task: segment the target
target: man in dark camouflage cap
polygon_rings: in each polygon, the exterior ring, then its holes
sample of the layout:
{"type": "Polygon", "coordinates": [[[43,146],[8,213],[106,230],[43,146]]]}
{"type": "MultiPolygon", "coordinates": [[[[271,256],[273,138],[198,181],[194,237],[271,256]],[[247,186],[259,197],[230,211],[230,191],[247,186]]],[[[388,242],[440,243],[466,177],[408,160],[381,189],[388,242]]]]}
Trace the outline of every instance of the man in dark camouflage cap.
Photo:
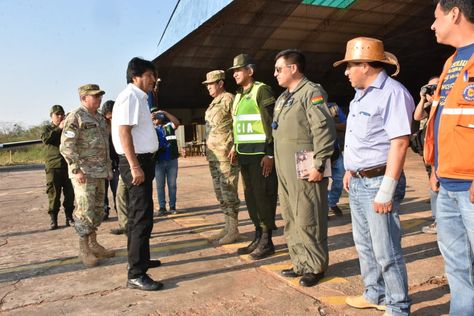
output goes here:
{"type": "Polygon", "coordinates": [[[51,218],[50,229],[53,230],[58,228],[58,214],[60,207],[60,200],[62,190],[64,197],[63,205],[66,217],[66,226],[70,226],[70,224],[74,224],[74,220],[71,215],[74,209],[74,191],[70,180],[68,174],[67,164],[59,150],[61,135],[64,124],[65,113],[62,105],[53,105],[50,110],[51,124],[44,126],[41,136],[41,139],[45,145],[44,152],[47,189],[49,207],[48,212],[51,218]]]}
{"type": "Polygon", "coordinates": [[[100,105],[104,91],[100,90],[99,86],[94,84],[80,86],[79,91],[81,106],[70,113],[66,119],[61,139],[60,151],[67,161],[69,169],[69,176],[72,181],[76,198],[77,208],[74,213],[76,231],[80,238],[80,252],[79,257],[87,267],[98,265],[98,258],[113,257],[116,252],[104,249],[96,240],[96,231],[103,218],[103,204],[105,191],[104,180],[112,178],[112,171],[109,153],[109,138],[105,120],[101,114],[97,111],[100,105]]]}
{"type": "Polygon", "coordinates": [[[219,244],[226,244],[231,243],[237,240],[239,233],[236,225],[231,227],[229,218],[233,218],[237,219],[240,202],[238,195],[238,186],[239,168],[237,164],[232,164],[229,157],[229,154],[233,146],[233,133],[232,104],[234,97],[231,93],[226,92],[224,86],[225,74],[223,70],[214,70],[206,74],[206,79],[203,83],[206,87],[210,96],[214,98],[205,113],[206,129],[206,154],[213,182],[216,197],[219,202],[225,217],[225,227],[210,238],[219,240],[219,244]]]}

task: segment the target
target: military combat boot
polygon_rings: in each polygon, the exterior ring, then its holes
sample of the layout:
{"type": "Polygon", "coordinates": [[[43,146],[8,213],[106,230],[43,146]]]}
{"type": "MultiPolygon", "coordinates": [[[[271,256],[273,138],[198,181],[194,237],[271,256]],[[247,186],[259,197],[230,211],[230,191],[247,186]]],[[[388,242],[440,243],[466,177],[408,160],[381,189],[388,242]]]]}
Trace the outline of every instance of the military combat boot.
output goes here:
{"type": "Polygon", "coordinates": [[[65,224],[67,227],[74,226],[75,226],[75,222],[73,217],[72,215],[73,211],[71,210],[65,210],[65,214],[66,218],[65,224]]]}
{"type": "Polygon", "coordinates": [[[237,252],[239,255],[248,254],[252,253],[257,247],[262,235],[262,229],[263,228],[259,227],[257,229],[256,227],[255,235],[253,241],[248,245],[246,247],[238,248],[237,252]]]}
{"type": "Polygon", "coordinates": [[[265,232],[262,233],[262,236],[256,248],[250,255],[252,259],[257,260],[265,258],[275,253],[275,248],[272,241],[272,230],[265,232]]]}
{"type": "Polygon", "coordinates": [[[237,213],[233,213],[231,214],[226,214],[227,219],[228,223],[228,229],[226,235],[219,240],[219,245],[229,244],[234,242],[238,240],[239,239],[238,222],[238,215],[237,213]]]}
{"type": "Polygon", "coordinates": [[[227,233],[229,224],[228,217],[228,216],[224,214],[225,224],[224,228],[220,230],[216,233],[210,236],[209,239],[212,240],[218,240],[224,237],[227,233]]]}
{"type": "Polygon", "coordinates": [[[98,265],[98,259],[94,256],[89,247],[89,236],[85,235],[87,236],[81,237],[80,236],[79,243],[79,247],[80,251],[79,254],[79,258],[83,263],[86,267],[93,267],[98,265]]]}
{"type": "Polygon", "coordinates": [[[98,243],[96,237],[97,237],[96,232],[94,232],[89,235],[90,249],[91,251],[94,255],[95,256],[100,259],[114,257],[115,255],[115,251],[113,250],[107,250],[102,246],[98,243]]]}
{"type": "Polygon", "coordinates": [[[57,223],[58,214],[50,213],[50,219],[51,217],[50,226],[50,230],[53,230],[58,229],[58,221],[57,223]]]}
{"type": "Polygon", "coordinates": [[[66,217],[65,224],[65,226],[69,227],[72,226],[74,227],[75,226],[75,222],[73,218],[72,217],[68,218],[70,217],[66,217]]]}

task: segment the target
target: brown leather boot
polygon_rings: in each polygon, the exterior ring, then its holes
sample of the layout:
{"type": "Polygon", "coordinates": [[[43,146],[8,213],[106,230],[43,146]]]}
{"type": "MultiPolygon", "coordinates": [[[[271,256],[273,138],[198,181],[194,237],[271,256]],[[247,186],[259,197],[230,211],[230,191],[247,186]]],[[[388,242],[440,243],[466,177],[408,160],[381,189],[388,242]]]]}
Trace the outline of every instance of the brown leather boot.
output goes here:
{"type": "Polygon", "coordinates": [[[114,257],[115,255],[115,251],[113,250],[107,250],[102,246],[98,243],[96,237],[97,237],[96,232],[94,232],[89,235],[90,247],[91,251],[96,257],[100,259],[114,257]]]}
{"type": "Polygon", "coordinates": [[[86,267],[93,267],[98,265],[98,259],[94,256],[89,247],[89,236],[79,237],[79,258],[83,263],[86,267]]]}

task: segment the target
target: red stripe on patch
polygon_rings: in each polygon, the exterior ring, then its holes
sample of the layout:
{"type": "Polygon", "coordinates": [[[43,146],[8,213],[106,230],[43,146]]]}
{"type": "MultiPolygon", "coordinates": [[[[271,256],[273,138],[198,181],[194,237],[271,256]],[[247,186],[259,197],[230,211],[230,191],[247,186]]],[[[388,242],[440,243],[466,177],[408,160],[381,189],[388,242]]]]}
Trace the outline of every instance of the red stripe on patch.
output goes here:
{"type": "Polygon", "coordinates": [[[324,98],[321,96],[316,96],[318,97],[314,97],[311,99],[311,103],[314,105],[320,104],[324,102],[324,98]]]}

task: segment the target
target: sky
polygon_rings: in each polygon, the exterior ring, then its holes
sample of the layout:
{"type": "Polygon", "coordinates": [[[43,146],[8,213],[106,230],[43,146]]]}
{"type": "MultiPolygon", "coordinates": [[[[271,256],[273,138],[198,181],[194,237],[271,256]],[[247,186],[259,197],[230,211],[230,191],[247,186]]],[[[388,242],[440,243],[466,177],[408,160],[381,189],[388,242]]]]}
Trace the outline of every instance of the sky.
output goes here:
{"type": "Polygon", "coordinates": [[[136,56],[151,60],[157,57],[157,44],[178,0],[83,0],[79,1],[67,0],[0,0],[0,86],[0,124],[20,124],[26,128],[37,125],[49,119],[49,110],[52,105],[61,104],[67,112],[79,107],[78,86],[89,83],[96,83],[106,92],[102,101],[114,99],[126,85],[126,68],[129,60],[136,56]]]}

